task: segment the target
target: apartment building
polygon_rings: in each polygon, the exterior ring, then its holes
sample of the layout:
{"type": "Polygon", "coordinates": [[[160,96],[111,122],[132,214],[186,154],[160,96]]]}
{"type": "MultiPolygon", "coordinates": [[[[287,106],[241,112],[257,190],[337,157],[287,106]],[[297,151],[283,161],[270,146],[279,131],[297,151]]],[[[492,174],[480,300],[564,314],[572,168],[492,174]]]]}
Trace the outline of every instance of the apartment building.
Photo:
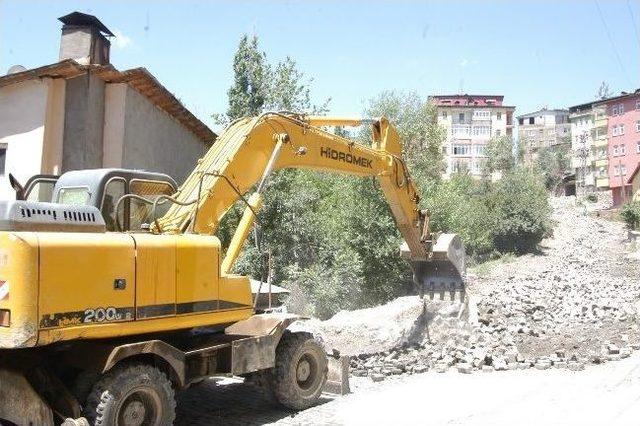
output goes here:
{"type": "Polygon", "coordinates": [[[504,95],[465,95],[439,95],[429,96],[428,100],[437,106],[438,122],[446,131],[447,139],[444,148],[447,165],[444,177],[448,178],[455,172],[468,172],[475,177],[481,177],[484,171],[487,160],[486,149],[487,144],[491,138],[503,136],[512,137],[512,118],[515,107],[503,105],[504,95]]]}
{"type": "Polygon", "coordinates": [[[596,104],[604,109],[607,120],[607,126],[608,144],[607,148],[608,158],[608,165],[609,187],[612,191],[614,205],[620,205],[632,197],[632,186],[629,181],[640,162],[640,88],[632,93],[624,92],[620,95],[602,101],[596,104]]]}
{"type": "Polygon", "coordinates": [[[524,159],[526,164],[532,164],[537,159],[539,151],[543,148],[556,146],[565,144],[568,146],[571,142],[570,137],[571,127],[569,123],[569,111],[565,109],[551,109],[543,108],[543,109],[516,117],[518,120],[518,133],[519,139],[524,148],[524,159]]]}
{"type": "Polygon", "coordinates": [[[576,187],[579,194],[599,189],[608,189],[607,130],[606,123],[606,115],[603,106],[596,106],[596,101],[569,107],[569,117],[571,141],[571,166],[575,171],[576,187]]]}

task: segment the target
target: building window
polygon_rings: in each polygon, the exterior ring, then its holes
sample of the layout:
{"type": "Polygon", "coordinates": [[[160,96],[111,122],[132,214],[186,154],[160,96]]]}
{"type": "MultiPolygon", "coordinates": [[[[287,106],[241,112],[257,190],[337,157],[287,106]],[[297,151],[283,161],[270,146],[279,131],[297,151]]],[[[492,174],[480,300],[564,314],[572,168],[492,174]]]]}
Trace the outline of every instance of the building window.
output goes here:
{"type": "Polygon", "coordinates": [[[529,124],[531,125],[535,124],[535,117],[530,117],[529,120],[529,124]]]}
{"type": "Polygon", "coordinates": [[[442,118],[447,118],[447,113],[446,111],[442,111],[442,118]]]}
{"type": "Polygon", "coordinates": [[[636,121],[636,132],[640,132],[640,121],[636,121]]]}
{"type": "Polygon", "coordinates": [[[625,166],[624,164],[620,166],[620,173],[622,176],[626,175],[626,164],[625,166]]]}
{"type": "Polygon", "coordinates": [[[6,145],[4,146],[0,146],[0,175],[5,175],[6,155],[7,149],[6,145]]]}
{"type": "Polygon", "coordinates": [[[490,134],[490,126],[473,126],[472,129],[472,134],[475,136],[489,136],[490,134]]]}
{"type": "Polygon", "coordinates": [[[624,113],[624,104],[622,103],[618,105],[618,113],[619,115],[623,115],[624,113]]]}
{"type": "Polygon", "coordinates": [[[615,106],[612,106],[611,111],[611,115],[616,116],[618,115],[618,109],[617,105],[613,105],[615,106]]]}
{"type": "Polygon", "coordinates": [[[524,120],[525,119],[522,118],[518,119],[519,125],[524,125],[524,120]]]}
{"type": "Polygon", "coordinates": [[[614,166],[614,176],[620,176],[620,167],[618,166],[614,166]]]}
{"type": "Polygon", "coordinates": [[[624,145],[620,145],[620,155],[622,156],[626,155],[626,145],[622,144],[624,145]]]}
{"type": "Polygon", "coordinates": [[[464,145],[458,144],[454,144],[453,147],[453,154],[456,155],[470,155],[470,145],[466,144],[464,145]]]}
{"type": "Polygon", "coordinates": [[[496,114],[496,118],[497,120],[501,120],[502,119],[502,115],[501,112],[497,112],[496,114]]]}
{"type": "Polygon", "coordinates": [[[473,152],[475,155],[484,156],[485,154],[486,149],[486,145],[479,145],[475,144],[477,145],[473,145],[473,152]]]}
{"type": "Polygon", "coordinates": [[[473,112],[473,118],[476,119],[490,119],[490,111],[484,110],[477,110],[473,112]]]}
{"type": "Polygon", "coordinates": [[[613,148],[612,152],[613,156],[617,156],[619,153],[619,147],[618,145],[614,145],[613,148]]]}
{"type": "Polygon", "coordinates": [[[613,125],[612,128],[612,136],[619,136],[624,135],[624,124],[620,124],[618,125],[613,125]]]}
{"type": "Polygon", "coordinates": [[[639,140],[636,144],[636,153],[640,154],[640,142],[639,140]]]}
{"type": "Polygon", "coordinates": [[[501,136],[501,130],[499,129],[497,129],[495,133],[496,136],[501,136]]]}
{"type": "Polygon", "coordinates": [[[635,107],[636,110],[640,110],[640,99],[638,100],[636,100],[635,107]]]}

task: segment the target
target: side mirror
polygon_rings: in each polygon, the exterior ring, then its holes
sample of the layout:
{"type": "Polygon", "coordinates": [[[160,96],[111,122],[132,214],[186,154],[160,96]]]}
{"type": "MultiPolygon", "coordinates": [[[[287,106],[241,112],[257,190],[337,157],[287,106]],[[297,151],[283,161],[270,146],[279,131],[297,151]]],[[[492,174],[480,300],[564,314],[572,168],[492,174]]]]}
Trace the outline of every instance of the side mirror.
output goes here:
{"type": "Polygon", "coordinates": [[[25,200],[25,188],[21,185],[17,179],[13,174],[9,173],[9,181],[16,194],[16,200],[25,200]]]}

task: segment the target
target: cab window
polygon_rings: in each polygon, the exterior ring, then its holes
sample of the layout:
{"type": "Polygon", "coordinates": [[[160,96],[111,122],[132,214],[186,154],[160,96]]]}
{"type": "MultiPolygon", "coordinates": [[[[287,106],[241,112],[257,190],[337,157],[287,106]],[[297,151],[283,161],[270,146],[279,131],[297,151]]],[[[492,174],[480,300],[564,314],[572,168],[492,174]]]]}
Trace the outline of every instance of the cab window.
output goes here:
{"type": "MultiPolygon", "coordinates": [[[[115,211],[117,202],[125,193],[125,181],[121,178],[111,178],[105,187],[101,210],[108,231],[115,231],[116,229],[115,211]]],[[[123,228],[127,225],[124,223],[125,207],[125,203],[121,203],[118,207],[118,219],[121,227],[123,228]]]]}
{"type": "Polygon", "coordinates": [[[27,190],[28,192],[26,196],[26,200],[28,201],[51,202],[52,200],[53,190],[57,180],[36,180],[27,190]]]}
{"type": "MultiPolygon", "coordinates": [[[[150,200],[155,201],[161,195],[171,195],[175,192],[175,188],[170,184],[166,182],[149,180],[133,179],[130,183],[130,193],[135,194],[150,200]]],[[[154,218],[153,211],[153,205],[132,198],[130,201],[130,229],[135,230],[140,229],[142,224],[148,224],[152,222],[154,218]]],[[[155,217],[162,217],[170,206],[170,202],[161,202],[157,205],[155,217]]]]}
{"type": "Polygon", "coordinates": [[[58,203],[66,205],[87,205],[90,199],[90,195],[88,187],[70,187],[68,188],[60,188],[58,195],[58,203]]]}

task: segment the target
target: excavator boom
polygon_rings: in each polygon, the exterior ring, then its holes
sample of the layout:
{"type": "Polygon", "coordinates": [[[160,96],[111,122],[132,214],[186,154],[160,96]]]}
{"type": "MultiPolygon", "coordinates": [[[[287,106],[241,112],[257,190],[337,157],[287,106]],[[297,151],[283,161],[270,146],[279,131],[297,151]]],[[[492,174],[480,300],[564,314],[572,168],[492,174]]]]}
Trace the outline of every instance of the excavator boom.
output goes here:
{"type": "Polygon", "coordinates": [[[464,248],[458,237],[446,234],[436,238],[429,228],[428,212],[419,210],[420,196],[402,157],[402,147],[397,130],[384,118],[369,120],[345,118],[303,116],[289,113],[266,113],[257,117],[240,119],[230,124],[180,188],[175,196],[175,203],[162,218],[156,221],[153,231],[157,233],[184,233],[213,234],[225,214],[238,199],[243,199],[247,207],[221,266],[223,272],[229,272],[245,241],[262,202],[261,194],[271,173],[281,168],[303,168],[376,178],[379,183],[406,244],[402,254],[413,267],[414,279],[419,291],[444,294],[464,291],[464,248]],[[357,126],[370,123],[372,130],[372,144],[368,147],[324,130],[319,126],[357,126]],[[255,192],[249,197],[244,197],[253,187],[255,192]]]}

